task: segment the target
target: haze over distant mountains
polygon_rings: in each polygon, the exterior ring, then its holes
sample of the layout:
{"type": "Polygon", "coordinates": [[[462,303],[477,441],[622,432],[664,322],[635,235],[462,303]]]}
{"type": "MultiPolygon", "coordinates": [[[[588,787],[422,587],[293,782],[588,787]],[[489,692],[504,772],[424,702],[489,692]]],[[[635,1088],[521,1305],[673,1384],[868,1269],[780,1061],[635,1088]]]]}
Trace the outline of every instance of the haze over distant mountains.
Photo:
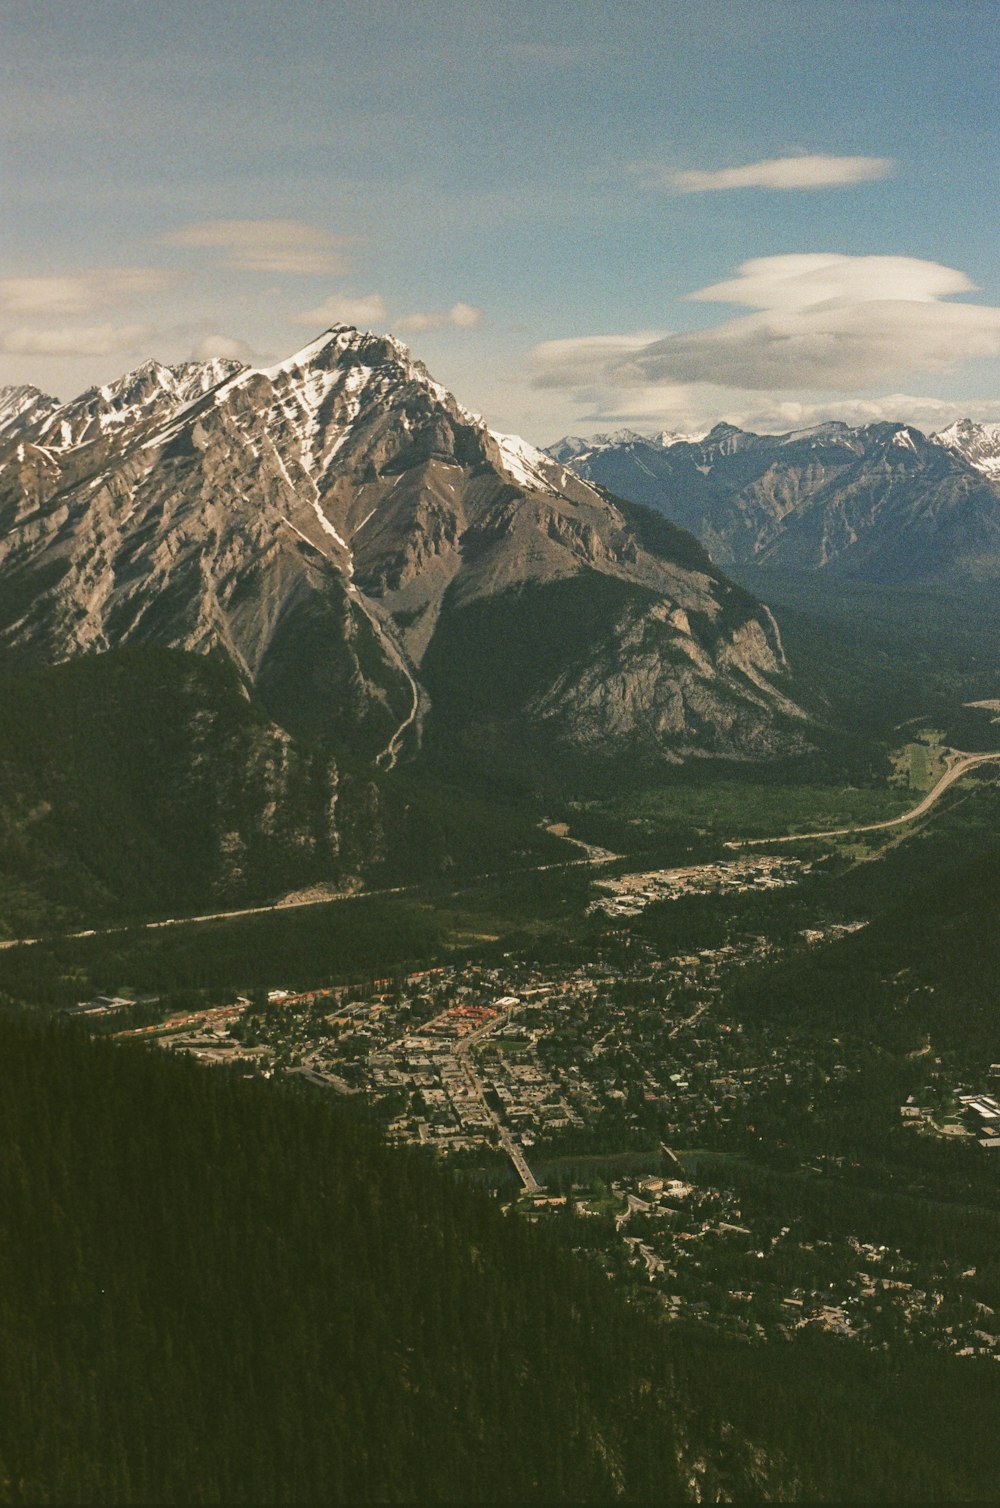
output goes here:
{"type": "Polygon", "coordinates": [[[597,485],[650,506],[695,534],[723,567],[760,565],[799,570],[823,570],[849,577],[890,582],[990,580],[1000,578],[1000,426],[962,421],[931,437],[903,423],[881,423],[853,428],[837,421],[781,435],[758,435],[721,423],[703,437],[643,436],[627,429],[585,440],[570,436],[550,447],[548,453],[597,485]]]}

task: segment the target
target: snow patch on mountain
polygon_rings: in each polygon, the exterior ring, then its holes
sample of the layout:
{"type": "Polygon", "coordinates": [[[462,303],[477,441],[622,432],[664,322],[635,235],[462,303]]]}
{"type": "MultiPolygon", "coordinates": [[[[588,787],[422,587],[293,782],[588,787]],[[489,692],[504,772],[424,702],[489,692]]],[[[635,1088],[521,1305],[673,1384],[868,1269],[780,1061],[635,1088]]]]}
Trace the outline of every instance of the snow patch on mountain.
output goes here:
{"type": "Polygon", "coordinates": [[[522,487],[555,495],[557,490],[553,483],[553,459],[518,436],[490,430],[490,435],[499,446],[504,468],[522,487]]]}

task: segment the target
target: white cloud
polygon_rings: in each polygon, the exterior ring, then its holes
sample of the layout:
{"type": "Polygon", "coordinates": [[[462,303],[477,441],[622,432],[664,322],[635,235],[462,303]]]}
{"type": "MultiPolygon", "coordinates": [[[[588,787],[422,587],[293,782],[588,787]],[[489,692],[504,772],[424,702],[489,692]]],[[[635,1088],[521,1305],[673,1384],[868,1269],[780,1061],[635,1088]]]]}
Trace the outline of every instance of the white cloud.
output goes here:
{"type": "Polygon", "coordinates": [[[199,341],[192,353],[192,360],[209,361],[217,358],[238,360],[249,364],[253,358],[253,353],[250,346],[244,341],[219,334],[209,334],[199,341]]]}
{"type": "Polygon", "coordinates": [[[345,271],[345,263],[339,249],[345,241],[303,221],[280,219],[221,219],[200,222],[183,228],[163,238],[163,244],[181,247],[213,250],[220,253],[223,265],[234,270],[276,274],[317,275],[336,274],[345,271]]]}
{"type": "Polygon", "coordinates": [[[969,359],[1000,356],[1000,307],[942,301],[942,295],[970,291],[973,286],[963,272],[907,257],[854,257],[826,254],[771,257],[744,263],[735,279],[695,292],[693,300],[744,303],[757,312],[694,331],[668,334],[640,345],[634,337],[609,337],[550,343],[535,349],[536,386],[623,390],[705,383],[736,391],[861,390],[914,373],[948,370],[969,359]]]}
{"type": "Polygon", "coordinates": [[[358,328],[385,327],[388,319],[388,310],[382,297],[375,293],[361,296],[354,296],[347,294],[333,294],[317,307],[298,314],[292,317],[294,323],[319,329],[339,324],[351,325],[358,328]]]}
{"type": "Polygon", "coordinates": [[[7,354],[38,356],[100,356],[137,351],[143,348],[153,334],[150,326],[142,324],[121,326],[105,325],[48,329],[17,328],[0,333],[0,350],[7,354]]]}
{"type": "Polygon", "coordinates": [[[644,176],[650,186],[665,187],[679,193],[697,193],[749,188],[776,190],[816,189],[843,186],[886,178],[895,170],[895,162],[892,158],[813,154],[764,160],[748,164],[714,170],[670,170],[638,164],[635,170],[644,176]]]}
{"type": "Polygon", "coordinates": [[[927,433],[937,432],[964,416],[983,422],[1000,419],[1000,399],[947,399],[896,392],[876,397],[827,398],[820,400],[703,384],[677,384],[616,391],[596,388],[577,392],[581,410],[570,424],[585,433],[626,426],[645,432],[703,433],[721,420],[759,433],[782,433],[836,420],[858,426],[883,421],[908,422],[927,433]]]}
{"type": "Polygon", "coordinates": [[[898,256],[855,256],[821,253],[817,254],[789,254],[753,259],[740,265],[735,278],[686,295],[692,301],[737,303],[756,309],[803,309],[833,300],[860,302],[882,299],[928,302],[945,295],[975,291],[975,285],[960,271],[920,259],[898,256]]]}
{"type": "Polygon", "coordinates": [[[161,292],[178,282],[179,274],[159,269],[126,267],[88,270],[77,274],[10,277],[0,279],[0,311],[19,317],[34,316],[48,317],[81,315],[161,292]]]}
{"type": "Polygon", "coordinates": [[[418,333],[450,327],[462,329],[474,329],[481,325],[485,314],[481,308],[462,302],[457,302],[447,311],[416,312],[402,316],[394,321],[394,328],[401,331],[418,333]]]}
{"type": "Polygon", "coordinates": [[[741,419],[733,420],[743,427],[768,432],[783,432],[837,419],[854,426],[887,421],[909,423],[929,434],[947,427],[958,419],[968,417],[980,422],[1000,420],[1000,399],[966,399],[961,401],[897,393],[874,398],[856,398],[815,403],[792,400],[781,400],[761,405],[757,394],[757,407],[749,403],[741,419]]]}

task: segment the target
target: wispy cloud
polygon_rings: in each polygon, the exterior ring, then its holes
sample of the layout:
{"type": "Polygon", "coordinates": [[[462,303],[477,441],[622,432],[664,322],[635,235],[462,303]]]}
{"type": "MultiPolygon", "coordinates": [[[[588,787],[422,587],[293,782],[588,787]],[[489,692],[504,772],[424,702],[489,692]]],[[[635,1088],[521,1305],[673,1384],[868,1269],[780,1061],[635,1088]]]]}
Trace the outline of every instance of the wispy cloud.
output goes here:
{"type": "Polygon", "coordinates": [[[348,294],[334,293],[318,306],[292,316],[294,323],[318,329],[338,324],[348,324],[360,328],[385,327],[388,319],[388,310],[381,295],[374,293],[358,296],[348,294]]]}
{"type": "Polygon", "coordinates": [[[180,274],[160,269],[126,267],[97,269],[62,275],[8,277],[0,279],[0,312],[18,317],[47,317],[83,315],[168,290],[179,281],[180,274]]]}
{"type": "Polygon", "coordinates": [[[480,307],[457,301],[450,309],[442,311],[416,312],[402,316],[394,321],[394,328],[405,333],[418,333],[450,327],[467,330],[479,327],[483,322],[484,312],[480,307]]]}
{"type": "Polygon", "coordinates": [[[136,352],[144,348],[152,334],[151,326],[143,324],[118,326],[104,324],[90,327],[77,326],[43,329],[17,328],[0,333],[0,350],[7,354],[46,357],[87,356],[104,356],[121,353],[136,352]]]}
{"type": "Polygon", "coordinates": [[[610,374],[619,369],[622,363],[646,350],[661,337],[659,332],[644,331],[631,334],[567,338],[540,343],[532,352],[533,386],[547,388],[581,388],[591,384],[606,384],[610,374]]]}
{"type": "Polygon", "coordinates": [[[480,327],[484,318],[484,310],[461,300],[446,310],[415,312],[398,316],[392,316],[383,297],[377,293],[358,296],[346,293],[335,293],[318,306],[292,316],[294,323],[316,328],[343,323],[362,328],[391,329],[400,333],[421,333],[448,328],[468,330],[480,327]]]}
{"type": "Polygon", "coordinates": [[[347,269],[341,249],[349,238],[335,236],[304,221],[283,219],[220,219],[199,222],[180,229],[163,238],[162,244],[218,252],[223,265],[234,270],[274,274],[313,275],[339,274],[347,269]]]}
{"type": "Polygon", "coordinates": [[[763,160],[748,164],[712,170],[672,170],[652,164],[634,164],[633,168],[650,187],[659,187],[685,194],[753,188],[771,190],[810,190],[844,186],[886,178],[895,171],[895,159],[882,157],[812,154],[763,160]]]}

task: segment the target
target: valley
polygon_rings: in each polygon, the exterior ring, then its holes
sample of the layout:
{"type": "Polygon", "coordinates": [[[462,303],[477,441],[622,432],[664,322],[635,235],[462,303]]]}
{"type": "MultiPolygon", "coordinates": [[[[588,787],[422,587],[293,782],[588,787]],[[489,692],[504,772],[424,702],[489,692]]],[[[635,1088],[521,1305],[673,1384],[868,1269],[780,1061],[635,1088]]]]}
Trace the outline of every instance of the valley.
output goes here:
{"type": "MultiPolygon", "coordinates": [[[[904,887],[990,845],[996,786],[979,771],[1000,755],[956,756],[930,731],[909,730],[893,778],[930,787],[917,805],[894,819],[826,834],[794,834],[800,856],[733,860],[732,848],[769,840],[729,840],[730,857],[668,871],[629,872],[629,858],[589,846],[583,856],[537,867],[533,901],[524,894],[528,875],[493,876],[436,895],[418,886],[348,894],[196,919],[218,963],[226,931],[291,924],[300,907],[304,947],[284,973],[265,937],[237,945],[243,960],[226,982],[195,989],[176,948],[144,954],[138,931],[65,937],[9,948],[0,964],[0,987],[21,997],[45,993],[50,969],[91,982],[96,996],[61,1008],[89,1030],[135,1048],[191,1056],[216,1072],[293,1084],[366,1110],[391,1141],[427,1151],[528,1221],[548,1228],[664,1320],[755,1343],[825,1333],[866,1348],[903,1343],[963,1359],[1000,1357],[995,1251],[997,1156],[973,1111],[1000,1073],[991,1041],[928,1018],[920,1003],[934,987],[920,965],[877,975],[888,1005],[902,985],[913,1018],[887,1038],[873,1025],[812,1015],[800,982],[785,1006],[768,979],[825,973],[872,932],[895,928],[893,906],[904,887]],[[381,937],[422,914],[445,926],[410,951],[386,953],[381,937]],[[367,937],[345,978],[339,936],[367,937]],[[974,771],[979,775],[956,805],[943,799],[974,771]],[[966,1233],[957,1259],[946,1233],[958,1222],[966,1233]],[[326,937],[325,915],[344,910],[345,926],[326,937]],[[816,851],[815,839],[843,836],[851,841],[816,851]],[[890,830],[908,824],[902,845],[890,830]]],[[[160,939],[187,931],[181,918],[145,927],[160,939]]]]}
{"type": "MultiPolygon", "coordinates": [[[[856,1433],[864,1378],[928,1376],[935,1400],[989,1391],[1000,1351],[997,957],[998,681],[990,640],[1000,601],[991,579],[886,579],[761,548],[719,572],[700,542],[660,513],[573,475],[573,464],[486,429],[393,340],[338,326],[276,367],[147,368],[62,408],[13,404],[0,493],[0,1027],[36,1029],[38,1074],[84,1045],[138,1075],[200,1074],[198,1097],[254,1095],[265,1116],[317,1116],[418,1175],[403,1203],[425,1231],[443,1189],[600,1290],[664,1363],[683,1370],[711,1431],[737,1431],[732,1479],[744,1494],[760,1470],[784,1481],[771,1431],[721,1379],[745,1371],[793,1417],[815,1359],[846,1383],[835,1426],[856,1433]]],[[[831,445],[841,465],[952,473],[972,463],[887,432],[791,438],[785,453],[831,445]]],[[[699,466],[738,469],[763,452],[771,502],[777,441],[727,432],[701,444],[699,466]]]]}
{"type": "MultiPolygon", "coordinates": [[[[971,754],[940,746],[939,735],[931,731],[920,741],[906,745],[892,760],[895,772],[885,792],[844,789],[837,797],[847,808],[859,800],[892,804],[894,788],[913,790],[929,787],[916,806],[881,820],[822,830],[808,817],[793,831],[766,837],[722,837],[718,830],[694,828],[704,847],[710,831],[715,842],[730,850],[845,838],[853,841],[868,834],[903,826],[924,817],[953,784],[979,766],[1000,763],[1000,752],[971,754]]],[[[641,897],[641,905],[664,894],[723,893],[730,888],[772,887],[791,882],[781,878],[782,860],[764,858],[757,865],[717,861],[675,870],[662,869],[643,874],[623,873],[603,884],[619,899],[592,903],[613,913],[630,914],[630,898],[641,897]],[[749,884],[744,883],[744,869],[753,871],[749,884]]],[[[421,893],[420,883],[371,889],[357,883],[340,891],[325,883],[292,893],[265,904],[199,914],[142,921],[131,925],[150,930],[227,921],[291,909],[334,905],[375,897],[421,893]]],[[[622,866],[624,856],[572,835],[566,822],[552,824],[543,818],[539,824],[550,837],[583,852],[583,858],[552,860],[524,868],[524,873],[548,871],[577,865],[622,866]]],[[[677,808],[690,818],[706,798],[711,800],[715,825],[726,806],[719,804],[717,787],[690,790],[677,808]]],[[[62,934],[66,940],[112,935],[126,926],[82,928],[62,934]]],[[[658,827],[654,818],[631,818],[630,823],[642,828],[640,854],[658,827]]],[[[0,949],[32,946],[42,941],[40,937],[0,938],[0,949]]],[[[493,874],[469,876],[472,885],[494,878],[493,874]]],[[[746,803],[746,785],[738,786],[740,808],[746,803]]],[[[831,793],[811,792],[813,800],[828,801],[831,793]]],[[[782,790],[776,806],[779,811],[788,794],[782,790]]],[[[992,703],[983,703],[982,710],[992,710],[992,703]]],[[[663,835],[672,833],[669,820],[663,835]]]]}

